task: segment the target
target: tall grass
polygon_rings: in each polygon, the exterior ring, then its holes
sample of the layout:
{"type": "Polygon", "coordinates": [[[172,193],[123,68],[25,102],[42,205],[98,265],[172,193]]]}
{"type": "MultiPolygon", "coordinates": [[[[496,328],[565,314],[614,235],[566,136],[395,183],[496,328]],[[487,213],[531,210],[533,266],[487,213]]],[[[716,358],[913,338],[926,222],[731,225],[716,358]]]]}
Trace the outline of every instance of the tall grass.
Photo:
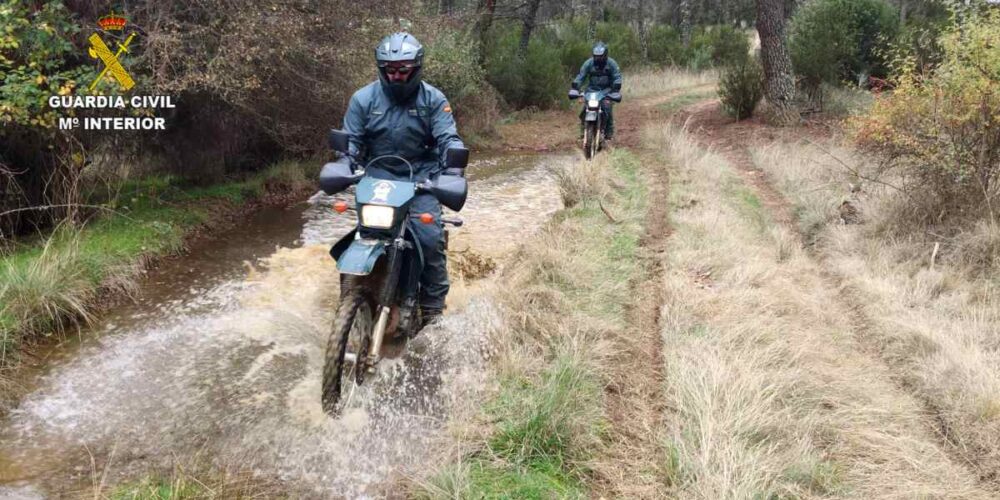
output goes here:
{"type": "Polygon", "coordinates": [[[978,475],[995,483],[1000,471],[1000,360],[997,353],[997,333],[1000,329],[1000,303],[993,274],[1000,232],[986,220],[949,238],[919,231],[912,224],[902,194],[882,184],[862,182],[860,192],[850,193],[847,185],[860,182],[844,169],[844,164],[863,172],[874,168],[849,149],[838,147],[834,140],[817,146],[778,141],[755,148],[754,157],[759,166],[769,172],[802,214],[828,214],[847,197],[861,210],[864,224],[844,226],[834,216],[815,216],[810,224],[817,236],[818,250],[846,286],[873,325],[865,340],[893,370],[900,381],[922,401],[952,452],[962,457],[978,475]]]}
{"type": "Polygon", "coordinates": [[[603,391],[612,371],[617,337],[624,331],[626,306],[630,301],[628,281],[638,274],[638,240],[647,203],[645,189],[638,176],[639,160],[628,152],[614,151],[588,163],[568,163],[560,173],[567,206],[541,232],[529,239],[501,274],[497,297],[507,311],[507,328],[493,340],[496,350],[492,367],[499,381],[497,392],[484,407],[482,420],[490,422],[481,443],[474,451],[421,480],[413,494],[427,498],[585,498],[597,477],[605,446],[604,431],[608,425],[603,391]],[[617,222],[612,222],[604,211],[614,214],[617,222]]]}
{"type": "Polygon", "coordinates": [[[87,269],[81,255],[79,234],[72,230],[62,229],[46,239],[37,257],[26,261],[23,265],[6,264],[0,270],[0,316],[6,319],[1,326],[3,339],[0,345],[0,366],[5,365],[9,355],[8,349],[16,347],[19,342],[19,333],[24,330],[41,330],[52,326],[65,319],[71,319],[87,321],[90,317],[87,305],[94,293],[87,269]]]}
{"type": "Polygon", "coordinates": [[[970,473],[941,447],[923,414],[921,404],[895,384],[891,373],[859,343],[860,329],[851,308],[838,299],[838,289],[824,278],[821,268],[802,247],[795,233],[775,223],[752,191],[722,157],[700,150],[684,131],[665,129],[650,136],[653,143],[664,143],[679,171],[673,180],[673,235],[666,259],[665,300],[661,318],[666,370],[667,436],[662,453],[662,481],[677,498],[987,498],[970,473]]]}

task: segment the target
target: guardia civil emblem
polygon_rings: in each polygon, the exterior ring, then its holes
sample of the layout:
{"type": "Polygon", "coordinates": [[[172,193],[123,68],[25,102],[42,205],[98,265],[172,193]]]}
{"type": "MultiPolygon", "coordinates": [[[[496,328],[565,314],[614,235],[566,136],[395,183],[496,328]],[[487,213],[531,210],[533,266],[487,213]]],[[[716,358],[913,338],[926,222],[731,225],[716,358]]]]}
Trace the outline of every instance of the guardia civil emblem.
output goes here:
{"type": "Polygon", "coordinates": [[[87,52],[91,58],[99,60],[103,65],[103,69],[91,84],[88,90],[93,90],[100,81],[106,78],[110,78],[116,81],[125,92],[130,89],[136,84],[122,64],[120,58],[128,52],[128,47],[137,33],[131,32],[123,42],[119,41],[124,34],[128,19],[118,14],[113,13],[100,18],[97,23],[108,39],[116,47],[114,53],[99,33],[93,33],[88,39],[90,46],[87,52]]]}

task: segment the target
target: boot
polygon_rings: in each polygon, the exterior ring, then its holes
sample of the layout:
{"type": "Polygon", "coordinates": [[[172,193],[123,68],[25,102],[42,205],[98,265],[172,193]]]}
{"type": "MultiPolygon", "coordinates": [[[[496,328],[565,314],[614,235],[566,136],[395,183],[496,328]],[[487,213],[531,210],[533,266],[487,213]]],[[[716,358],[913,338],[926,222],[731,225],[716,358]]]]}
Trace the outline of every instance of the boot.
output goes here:
{"type": "Polygon", "coordinates": [[[441,317],[443,312],[441,308],[425,307],[421,307],[421,330],[426,327],[433,323],[437,322],[441,317]]]}

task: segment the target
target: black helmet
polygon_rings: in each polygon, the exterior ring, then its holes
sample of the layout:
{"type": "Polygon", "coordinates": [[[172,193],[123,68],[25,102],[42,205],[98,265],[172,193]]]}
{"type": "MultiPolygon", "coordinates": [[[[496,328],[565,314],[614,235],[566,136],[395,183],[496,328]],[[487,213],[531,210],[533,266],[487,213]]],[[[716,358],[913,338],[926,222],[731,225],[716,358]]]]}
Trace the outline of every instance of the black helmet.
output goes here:
{"type": "Polygon", "coordinates": [[[609,51],[607,45],[602,42],[597,42],[594,46],[592,50],[592,54],[593,58],[595,64],[600,67],[605,65],[609,56],[609,51]]]}
{"type": "Polygon", "coordinates": [[[385,90],[389,93],[393,100],[399,103],[409,100],[420,87],[422,78],[422,61],[424,54],[424,49],[418,40],[407,32],[397,32],[382,39],[375,49],[375,58],[378,66],[380,82],[385,90]],[[414,67],[411,77],[405,82],[390,82],[384,69],[389,62],[412,61],[414,67]]]}

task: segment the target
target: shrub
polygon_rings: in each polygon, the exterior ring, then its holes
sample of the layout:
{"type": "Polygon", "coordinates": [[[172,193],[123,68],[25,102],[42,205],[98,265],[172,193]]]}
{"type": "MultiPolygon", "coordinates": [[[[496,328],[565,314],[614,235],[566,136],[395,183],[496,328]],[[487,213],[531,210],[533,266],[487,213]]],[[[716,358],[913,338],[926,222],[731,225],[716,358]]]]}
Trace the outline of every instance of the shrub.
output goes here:
{"type": "MultiPolygon", "coordinates": [[[[641,46],[636,31],[628,25],[620,22],[603,22],[597,24],[596,31],[597,39],[603,41],[608,45],[611,57],[617,61],[622,68],[640,64],[642,60],[641,46]]],[[[588,50],[588,58],[590,54],[588,50]]]]}
{"type": "Polygon", "coordinates": [[[763,73],[759,63],[755,58],[746,57],[742,61],[726,67],[720,78],[718,92],[723,108],[727,114],[739,120],[750,118],[763,95],[763,73]]]}
{"type": "Polygon", "coordinates": [[[898,31],[898,11],[881,0],[814,0],[799,9],[791,20],[789,33],[789,47],[795,71],[803,77],[803,84],[816,100],[821,83],[839,84],[844,81],[864,81],[870,75],[884,78],[888,69],[883,55],[885,49],[894,39],[898,31]]]}
{"type": "Polygon", "coordinates": [[[544,32],[532,37],[524,61],[518,59],[517,48],[520,37],[519,29],[501,29],[498,37],[494,41],[486,62],[488,81],[496,88],[508,103],[516,107],[531,107],[548,108],[556,106],[562,101],[562,94],[569,86],[569,73],[560,62],[560,49],[553,44],[546,42],[544,32]]]}
{"type": "Polygon", "coordinates": [[[684,53],[679,31],[668,25],[657,25],[650,28],[648,34],[648,54],[650,62],[657,65],[674,65],[679,64],[684,61],[684,53]]]}
{"type": "Polygon", "coordinates": [[[742,62],[749,54],[749,40],[745,33],[729,26],[700,26],[694,33],[686,55],[686,63],[693,69],[704,69],[709,66],[723,66],[736,64],[742,62]]]}
{"type": "Polygon", "coordinates": [[[478,50],[469,33],[437,23],[429,23],[422,33],[425,39],[420,40],[426,47],[425,79],[440,89],[450,101],[461,132],[469,131],[477,134],[490,132],[499,115],[498,92],[487,82],[485,70],[478,64],[478,50]]]}
{"type": "Polygon", "coordinates": [[[852,120],[855,138],[864,149],[882,157],[912,206],[908,211],[931,223],[940,222],[947,218],[988,216],[995,221],[997,203],[1000,199],[1000,71],[1000,12],[994,11],[987,14],[971,15],[963,25],[951,28],[941,39],[943,57],[940,66],[928,74],[922,73],[912,59],[900,61],[901,74],[897,79],[895,91],[876,100],[870,115],[852,120]]]}

